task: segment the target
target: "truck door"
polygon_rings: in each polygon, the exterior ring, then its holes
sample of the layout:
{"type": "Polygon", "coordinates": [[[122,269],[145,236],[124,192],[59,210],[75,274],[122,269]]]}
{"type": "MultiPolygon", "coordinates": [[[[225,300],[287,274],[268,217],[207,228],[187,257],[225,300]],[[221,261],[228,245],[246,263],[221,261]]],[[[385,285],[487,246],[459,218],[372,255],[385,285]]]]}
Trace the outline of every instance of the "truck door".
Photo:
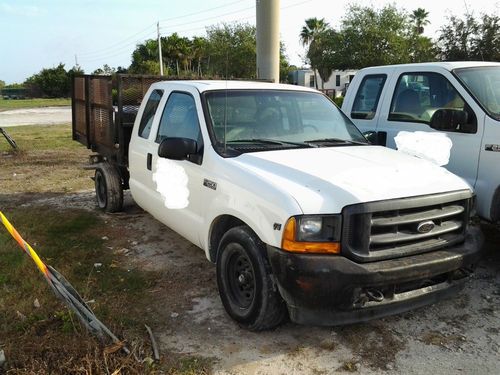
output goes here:
{"type": "Polygon", "coordinates": [[[392,78],[388,94],[384,97],[377,126],[377,132],[386,135],[388,147],[396,148],[394,137],[401,131],[417,131],[434,132],[439,131],[430,127],[431,122],[435,123],[439,116],[433,118],[434,113],[442,109],[450,109],[460,111],[466,120],[459,127],[449,131],[444,131],[451,140],[453,145],[451,150],[449,163],[445,167],[452,172],[466,179],[471,186],[475,185],[477,176],[479,155],[484,119],[484,114],[463,88],[458,84],[454,86],[451,82],[456,82],[455,78],[448,72],[439,73],[435,72],[404,72],[392,78]]]}
{"type": "MultiPolygon", "coordinates": [[[[180,91],[171,91],[163,108],[156,132],[149,140],[149,151],[152,155],[152,173],[149,178],[149,183],[152,188],[150,194],[155,200],[152,207],[149,207],[149,211],[162,222],[195,244],[200,245],[197,228],[201,228],[203,220],[202,211],[201,190],[203,186],[203,170],[201,165],[203,156],[203,141],[195,96],[199,98],[198,92],[180,91]],[[169,173],[173,169],[158,170],[158,148],[162,140],[168,138],[188,138],[196,141],[198,150],[197,157],[190,160],[177,160],[163,159],[170,167],[175,166],[175,171],[183,170],[187,176],[187,189],[189,193],[188,202],[184,208],[167,208],[165,198],[170,199],[174,196],[166,197],[158,192],[158,182],[153,180],[153,175],[159,172],[161,178],[169,184],[176,184],[181,181],[174,181],[178,176],[175,172],[169,173]]],[[[186,188],[185,183],[182,187],[186,188]]]]}
{"type": "Polygon", "coordinates": [[[152,128],[157,128],[157,124],[161,116],[161,110],[158,110],[162,101],[165,102],[165,95],[164,90],[158,89],[153,89],[147,98],[147,101],[142,113],[139,111],[130,141],[129,150],[130,189],[134,199],[142,208],[148,211],[152,205],[151,200],[149,197],[150,193],[153,188],[152,181],[152,162],[153,152],[151,149],[151,139],[153,136],[152,128]]]}
{"type": "Polygon", "coordinates": [[[361,82],[358,87],[354,84],[349,86],[353,89],[357,87],[353,102],[345,103],[342,108],[359,129],[364,133],[376,130],[379,117],[378,105],[380,101],[385,83],[387,78],[387,74],[369,74],[361,77],[361,82]]]}

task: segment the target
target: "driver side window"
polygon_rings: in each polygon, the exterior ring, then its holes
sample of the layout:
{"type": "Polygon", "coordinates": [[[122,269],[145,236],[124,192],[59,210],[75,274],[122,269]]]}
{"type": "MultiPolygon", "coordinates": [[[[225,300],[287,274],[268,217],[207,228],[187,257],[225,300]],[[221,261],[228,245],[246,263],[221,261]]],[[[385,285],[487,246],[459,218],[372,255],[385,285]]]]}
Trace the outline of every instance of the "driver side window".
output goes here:
{"type": "Polygon", "coordinates": [[[173,92],[169,97],[163,111],[156,139],[157,144],[162,142],[161,141],[167,137],[184,138],[188,138],[197,141],[200,146],[201,142],[201,133],[194,99],[190,94],[179,92],[173,92]]]}
{"type": "MultiPolygon", "coordinates": [[[[425,72],[421,73],[407,73],[400,76],[392,99],[388,121],[416,122],[429,125],[434,115],[438,110],[450,110],[449,113],[462,114],[465,121],[462,127],[454,130],[459,132],[474,133],[477,127],[475,115],[456,90],[445,77],[437,73],[425,72]]],[[[442,111],[435,116],[443,116],[442,111]]]]}

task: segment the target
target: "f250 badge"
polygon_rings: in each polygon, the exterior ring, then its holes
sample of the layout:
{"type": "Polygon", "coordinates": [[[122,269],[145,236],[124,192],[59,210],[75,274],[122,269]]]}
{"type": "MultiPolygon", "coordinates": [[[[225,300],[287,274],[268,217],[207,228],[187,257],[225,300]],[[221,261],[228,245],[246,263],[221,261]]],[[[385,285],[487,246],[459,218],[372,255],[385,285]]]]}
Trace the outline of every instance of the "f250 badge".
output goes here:
{"type": "Polygon", "coordinates": [[[485,150],[487,151],[500,152],[500,145],[496,144],[486,144],[485,146],[485,150]]]}
{"type": "Polygon", "coordinates": [[[207,179],[204,179],[203,184],[204,186],[209,188],[213,190],[216,190],[217,188],[217,183],[207,179]]]}

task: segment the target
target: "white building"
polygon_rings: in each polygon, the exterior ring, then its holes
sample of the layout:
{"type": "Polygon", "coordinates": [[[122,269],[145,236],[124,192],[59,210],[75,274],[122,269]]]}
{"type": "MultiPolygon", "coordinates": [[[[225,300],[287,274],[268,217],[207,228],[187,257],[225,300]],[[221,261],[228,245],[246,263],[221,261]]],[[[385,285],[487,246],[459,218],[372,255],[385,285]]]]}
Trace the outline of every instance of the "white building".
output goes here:
{"type": "MultiPolygon", "coordinates": [[[[328,81],[323,83],[318,73],[316,75],[318,82],[317,88],[324,91],[329,95],[336,97],[343,96],[347,87],[358,70],[334,70],[331,75],[328,81]]],[[[289,81],[291,84],[309,87],[316,87],[315,82],[315,76],[313,70],[307,69],[299,69],[289,73],[289,81]]]]}

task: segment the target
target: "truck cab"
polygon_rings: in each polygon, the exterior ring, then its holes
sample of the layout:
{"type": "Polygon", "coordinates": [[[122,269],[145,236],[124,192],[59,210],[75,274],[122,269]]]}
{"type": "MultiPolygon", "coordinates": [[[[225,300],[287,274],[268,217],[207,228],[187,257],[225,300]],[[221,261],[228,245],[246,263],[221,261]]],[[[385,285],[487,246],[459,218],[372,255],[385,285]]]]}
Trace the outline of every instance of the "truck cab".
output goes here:
{"type": "Polygon", "coordinates": [[[445,62],[435,63],[407,64],[366,68],[359,71],[351,83],[342,106],[344,112],[362,132],[370,132],[374,143],[396,149],[395,137],[402,131],[415,132],[419,131],[446,134],[452,143],[447,169],[463,178],[474,188],[477,195],[477,214],[487,220],[500,221],[500,175],[498,167],[500,160],[500,64],[480,62],[445,62]]]}

